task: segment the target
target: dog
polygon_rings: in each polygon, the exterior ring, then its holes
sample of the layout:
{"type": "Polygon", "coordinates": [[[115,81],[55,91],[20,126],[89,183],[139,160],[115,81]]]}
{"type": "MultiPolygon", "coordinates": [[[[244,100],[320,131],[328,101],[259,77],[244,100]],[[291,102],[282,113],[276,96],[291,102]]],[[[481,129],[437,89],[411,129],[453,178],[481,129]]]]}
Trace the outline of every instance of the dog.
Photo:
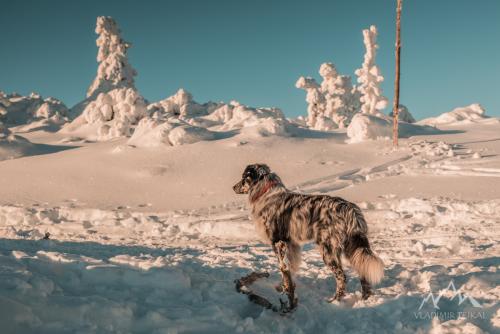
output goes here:
{"type": "Polygon", "coordinates": [[[291,272],[296,272],[300,264],[301,244],[313,241],[318,245],[325,264],[331,269],[336,280],[336,293],[329,301],[340,301],[345,294],[346,286],[346,279],[341,260],[342,255],[348,258],[352,266],[359,274],[362,290],[362,298],[366,299],[372,295],[372,285],[379,283],[382,279],[384,274],[384,265],[381,259],[371,250],[367,234],[367,224],[360,208],[355,204],[341,198],[324,195],[311,195],[292,192],[287,189],[277,174],[273,173],[266,164],[253,164],[247,166],[242,175],[242,179],[232,187],[236,194],[248,194],[252,217],[257,231],[263,239],[271,244],[275,253],[279,255],[278,244],[285,244],[287,248],[286,254],[291,272]]]}

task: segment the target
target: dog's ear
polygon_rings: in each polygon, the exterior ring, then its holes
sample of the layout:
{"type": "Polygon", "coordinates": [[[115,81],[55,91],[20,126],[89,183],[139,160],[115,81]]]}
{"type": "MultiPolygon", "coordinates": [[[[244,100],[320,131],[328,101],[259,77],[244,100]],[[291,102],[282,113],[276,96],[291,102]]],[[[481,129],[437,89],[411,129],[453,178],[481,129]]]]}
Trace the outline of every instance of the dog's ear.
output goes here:
{"type": "Polygon", "coordinates": [[[257,164],[257,173],[259,177],[259,179],[271,173],[270,167],[265,164],[257,164]]]}
{"type": "Polygon", "coordinates": [[[265,164],[254,164],[252,165],[248,165],[245,169],[244,173],[243,174],[243,178],[249,177],[253,180],[256,181],[271,173],[271,171],[269,167],[265,164]]]}

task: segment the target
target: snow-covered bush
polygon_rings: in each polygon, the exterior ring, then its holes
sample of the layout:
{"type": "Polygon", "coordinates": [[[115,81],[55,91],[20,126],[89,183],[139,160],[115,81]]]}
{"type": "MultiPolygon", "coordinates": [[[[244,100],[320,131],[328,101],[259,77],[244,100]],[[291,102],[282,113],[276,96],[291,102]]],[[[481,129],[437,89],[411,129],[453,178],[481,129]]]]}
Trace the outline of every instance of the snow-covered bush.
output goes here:
{"type": "Polygon", "coordinates": [[[359,87],[358,88],[361,95],[360,100],[361,104],[361,112],[367,114],[376,115],[380,115],[382,110],[387,107],[388,101],[382,94],[382,90],[380,85],[384,78],[381,74],[379,67],[375,64],[376,52],[378,46],[376,42],[377,34],[377,28],[373,25],[368,29],[363,30],[363,39],[366,50],[362,67],[355,72],[358,78],[359,87]]]}
{"type": "Polygon", "coordinates": [[[368,114],[358,113],[353,118],[350,124],[347,129],[347,134],[350,143],[355,143],[367,140],[373,139],[390,138],[392,135],[392,121],[385,117],[379,117],[372,115],[368,114]]]}
{"type": "Polygon", "coordinates": [[[121,38],[121,32],[116,22],[112,17],[106,16],[98,16],[95,31],[99,36],[95,43],[99,48],[97,56],[97,60],[99,64],[96,77],[90,86],[87,92],[87,97],[95,96],[101,92],[106,92],[116,88],[134,88],[134,77],[138,74],[130,65],[126,54],[128,48],[132,45],[121,38]]]}
{"type": "Polygon", "coordinates": [[[138,94],[136,90],[129,88],[118,88],[105,93],[100,93],[94,101],[92,101],[87,105],[79,119],[74,122],[80,125],[84,119],[83,124],[95,124],[99,125],[96,140],[105,140],[123,136],[129,136],[133,125],[137,124],[140,119],[146,116],[146,104],[143,98],[138,94]]]}
{"type": "Polygon", "coordinates": [[[218,111],[223,110],[226,112],[231,111],[225,115],[225,117],[219,129],[225,131],[258,126],[262,125],[264,128],[268,129],[270,134],[275,131],[270,129],[273,128],[277,131],[273,134],[283,134],[276,129],[282,127],[277,123],[281,122],[283,124],[287,122],[285,117],[281,110],[277,108],[254,108],[243,105],[233,101],[229,106],[229,108],[219,108],[213,113],[218,113],[218,111]]]}
{"type": "Polygon", "coordinates": [[[485,109],[481,105],[476,103],[465,107],[456,108],[449,112],[444,113],[438,116],[425,119],[418,122],[418,124],[433,125],[431,126],[440,125],[451,125],[463,123],[468,123],[477,122],[489,118],[485,113],[485,109]]]}
{"type": "Polygon", "coordinates": [[[11,94],[6,94],[0,91],[0,120],[11,126],[27,124],[37,121],[44,120],[56,124],[61,124],[67,121],[68,111],[67,107],[59,100],[51,97],[44,99],[38,94],[32,93],[28,96],[22,96],[15,93],[11,94]]]}
{"type": "MultiPolygon", "coordinates": [[[[392,138],[393,124],[393,119],[384,115],[378,116],[362,113],[358,113],[353,118],[347,130],[348,142],[351,143],[355,143],[368,140],[385,139],[392,138]]],[[[440,130],[430,126],[409,123],[402,120],[399,124],[399,137],[404,138],[418,135],[439,134],[440,130]]]]}
{"type": "Polygon", "coordinates": [[[250,128],[246,133],[252,133],[255,135],[267,136],[272,134],[279,135],[285,135],[288,122],[285,116],[281,110],[277,108],[254,108],[243,105],[236,101],[232,101],[228,104],[220,102],[220,103],[209,102],[200,104],[193,100],[192,95],[183,89],[180,89],[175,95],[163,100],[149,105],[148,110],[151,114],[155,113],[164,118],[178,118],[193,126],[200,128],[209,128],[214,131],[229,131],[250,128]]]}
{"type": "Polygon", "coordinates": [[[178,117],[182,119],[186,119],[205,115],[211,111],[216,104],[209,103],[202,105],[194,101],[192,95],[188,92],[181,88],[172,96],[158,102],[148,105],[148,110],[153,113],[154,112],[178,117]]]}
{"type": "MultiPolygon", "coordinates": [[[[402,122],[411,123],[415,123],[416,121],[412,114],[409,111],[407,107],[401,104],[399,105],[398,114],[398,121],[402,122]]],[[[389,117],[393,117],[393,113],[392,110],[389,114],[389,117]]]]}
{"type": "Polygon", "coordinates": [[[214,139],[214,133],[204,128],[193,126],[177,118],[172,117],[164,118],[146,117],[140,121],[131,137],[128,141],[128,144],[137,147],[156,147],[164,145],[171,146],[175,146],[194,143],[199,141],[210,140],[214,139]]]}

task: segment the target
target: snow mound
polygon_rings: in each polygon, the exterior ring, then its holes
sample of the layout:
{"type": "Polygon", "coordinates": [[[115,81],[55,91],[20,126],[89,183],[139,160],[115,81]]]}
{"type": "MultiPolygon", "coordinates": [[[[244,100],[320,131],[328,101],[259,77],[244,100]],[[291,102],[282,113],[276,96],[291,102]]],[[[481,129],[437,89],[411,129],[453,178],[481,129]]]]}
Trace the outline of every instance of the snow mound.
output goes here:
{"type": "Polygon", "coordinates": [[[29,154],[33,147],[32,143],[23,137],[14,135],[1,121],[0,124],[0,160],[14,159],[29,154]]]}
{"type": "MultiPolygon", "coordinates": [[[[409,111],[407,107],[401,104],[399,105],[398,116],[398,121],[401,122],[411,123],[415,123],[416,121],[412,114],[409,111]]],[[[393,116],[393,114],[392,110],[389,114],[389,115],[392,119],[393,116]]]]}
{"type": "MultiPolygon", "coordinates": [[[[383,115],[380,117],[374,115],[358,113],[354,116],[347,130],[348,142],[351,143],[356,143],[368,140],[387,139],[392,138],[393,119],[383,115]]],[[[427,134],[436,134],[441,132],[436,128],[423,125],[412,124],[403,122],[399,122],[399,138],[411,137],[411,136],[427,134]]]]}
{"type": "MultiPolygon", "coordinates": [[[[229,104],[221,102],[217,103],[213,102],[209,102],[201,104],[193,100],[193,96],[182,88],[174,95],[161,101],[148,105],[148,111],[153,114],[157,114],[161,118],[181,120],[194,127],[190,131],[194,131],[199,134],[203,132],[198,129],[201,128],[211,130],[201,135],[201,137],[207,137],[207,133],[211,131],[220,132],[239,131],[248,135],[253,136],[287,135],[287,127],[289,123],[281,110],[277,108],[255,108],[244,105],[236,101],[231,101],[229,104]]],[[[186,123],[182,128],[187,129],[186,123]]]]}
{"type": "Polygon", "coordinates": [[[418,124],[430,125],[434,126],[439,125],[454,125],[472,123],[481,121],[489,117],[485,115],[485,110],[481,105],[476,103],[465,107],[460,107],[453,110],[449,112],[444,113],[439,116],[425,119],[418,122],[418,124]]]}
{"type": "Polygon", "coordinates": [[[127,144],[138,147],[156,147],[164,145],[173,146],[177,146],[186,144],[190,144],[201,141],[212,140],[215,138],[214,133],[204,128],[193,126],[179,119],[171,117],[165,120],[161,120],[150,117],[146,117],[141,120],[137,126],[131,138],[129,140],[127,144]]]}
{"type": "Polygon", "coordinates": [[[270,134],[284,134],[276,128],[282,127],[278,124],[284,125],[287,122],[285,116],[281,110],[277,108],[254,108],[243,105],[233,101],[228,107],[223,106],[214,111],[208,118],[214,120],[218,120],[221,125],[219,129],[224,131],[247,128],[253,128],[260,127],[268,129],[270,134]]]}
{"type": "Polygon", "coordinates": [[[118,88],[134,88],[134,77],[138,73],[130,66],[126,53],[131,44],[125,41],[121,37],[121,32],[116,22],[112,17],[106,16],[98,16],[95,31],[99,36],[95,43],[99,48],[97,56],[97,60],[99,64],[96,77],[90,86],[87,92],[87,97],[95,96],[102,92],[106,92],[118,88]]]}
{"type": "Polygon", "coordinates": [[[15,93],[11,94],[6,94],[0,91],[0,120],[9,125],[10,126],[15,126],[29,124],[35,122],[41,122],[59,125],[67,122],[68,110],[66,106],[60,100],[50,97],[44,99],[43,97],[36,93],[32,93],[28,96],[22,96],[15,93]]]}
{"type": "Polygon", "coordinates": [[[392,122],[388,119],[375,116],[367,114],[356,114],[353,118],[350,124],[347,129],[347,134],[350,143],[354,143],[361,142],[366,140],[375,139],[384,139],[392,137],[392,122]]]}
{"type": "Polygon", "coordinates": [[[65,132],[73,132],[82,134],[83,136],[93,140],[107,140],[118,137],[131,135],[133,126],[137,124],[139,120],[147,115],[147,106],[142,96],[135,90],[131,88],[118,88],[105,93],[100,93],[95,100],[90,102],[85,108],[80,116],[72,122],[69,126],[65,128],[65,132]]]}
{"type": "Polygon", "coordinates": [[[151,113],[156,112],[170,116],[175,116],[184,119],[191,118],[208,114],[213,109],[214,103],[200,104],[193,100],[192,94],[181,88],[172,96],[158,102],[148,105],[148,109],[151,113]]]}

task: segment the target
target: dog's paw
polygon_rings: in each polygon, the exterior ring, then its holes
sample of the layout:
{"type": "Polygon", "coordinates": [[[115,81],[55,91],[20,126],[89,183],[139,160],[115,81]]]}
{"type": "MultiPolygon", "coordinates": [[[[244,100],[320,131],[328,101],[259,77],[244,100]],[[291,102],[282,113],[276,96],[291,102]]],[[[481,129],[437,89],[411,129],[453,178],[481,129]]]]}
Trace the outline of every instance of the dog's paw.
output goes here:
{"type": "Polygon", "coordinates": [[[341,294],[336,294],[332,297],[331,297],[326,300],[330,303],[334,303],[336,304],[340,303],[345,295],[345,293],[341,294]]]}
{"type": "Polygon", "coordinates": [[[366,292],[363,292],[362,295],[361,299],[364,300],[366,300],[370,298],[370,297],[374,294],[370,291],[366,292]]]}

